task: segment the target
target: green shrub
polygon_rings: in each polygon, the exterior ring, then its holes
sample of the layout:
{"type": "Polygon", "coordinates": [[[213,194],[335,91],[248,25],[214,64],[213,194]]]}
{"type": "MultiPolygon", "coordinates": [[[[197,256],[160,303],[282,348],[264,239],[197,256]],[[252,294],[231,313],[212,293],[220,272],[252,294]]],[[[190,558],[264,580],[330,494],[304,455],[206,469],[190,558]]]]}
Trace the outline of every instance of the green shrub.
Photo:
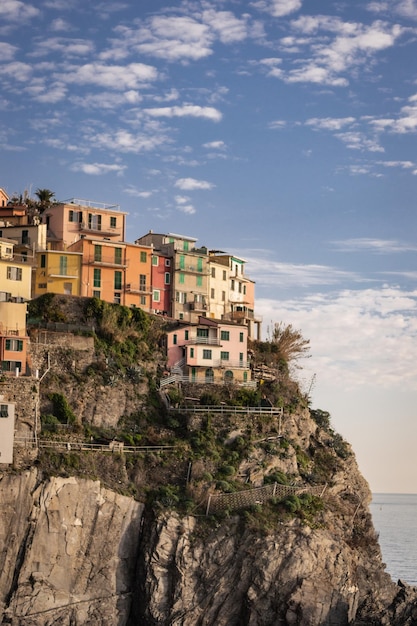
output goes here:
{"type": "Polygon", "coordinates": [[[53,407],[53,413],[62,424],[74,424],[76,421],[76,417],[69,405],[66,399],[62,394],[58,393],[52,393],[47,396],[52,403],[53,407]]]}

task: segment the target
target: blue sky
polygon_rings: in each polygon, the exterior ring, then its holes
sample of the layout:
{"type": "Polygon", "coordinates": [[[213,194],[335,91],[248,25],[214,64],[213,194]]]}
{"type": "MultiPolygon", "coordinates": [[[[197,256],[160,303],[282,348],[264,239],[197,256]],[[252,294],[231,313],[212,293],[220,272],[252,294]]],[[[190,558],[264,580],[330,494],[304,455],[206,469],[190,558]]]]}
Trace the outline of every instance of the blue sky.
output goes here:
{"type": "Polygon", "coordinates": [[[417,436],[416,200],[417,178],[417,4],[415,0],[320,2],[296,0],[127,1],[41,0],[30,2],[6,0],[0,4],[0,96],[1,184],[10,195],[49,187],[61,201],[72,197],[117,204],[128,213],[128,241],[132,241],[149,230],[180,233],[197,238],[199,244],[236,253],[247,260],[247,274],[256,281],[257,313],[263,316],[264,339],[275,322],[291,323],[311,340],[311,356],[297,373],[306,389],[312,388],[313,406],[331,411],[333,426],[352,443],[361,469],[373,491],[417,492],[417,469],[413,447],[417,436]]]}

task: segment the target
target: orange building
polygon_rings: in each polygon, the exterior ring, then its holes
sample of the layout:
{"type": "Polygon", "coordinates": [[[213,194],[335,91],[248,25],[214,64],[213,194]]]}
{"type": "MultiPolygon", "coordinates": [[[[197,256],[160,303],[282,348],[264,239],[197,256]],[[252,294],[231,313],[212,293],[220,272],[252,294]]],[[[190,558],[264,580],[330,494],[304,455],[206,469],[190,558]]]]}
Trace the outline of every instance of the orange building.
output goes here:
{"type": "Polygon", "coordinates": [[[27,367],[27,358],[29,337],[27,336],[26,327],[27,304],[22,302],[0,302],[0,357],[2,373],[7,374],[16,375],[16,372],[25,374],[27,367]]]}
{"type": "Polygon", "coordinates": [[[81,272],[80,295],[87,297],[96,297],[105,301],[140,308],[149,312],[151,305],[151,269],[152,247],[148,246],[141,246],[119,241],[111,241],[89,237],[83,237],[68,247],[68,251],[81,253],[81,272]]]}

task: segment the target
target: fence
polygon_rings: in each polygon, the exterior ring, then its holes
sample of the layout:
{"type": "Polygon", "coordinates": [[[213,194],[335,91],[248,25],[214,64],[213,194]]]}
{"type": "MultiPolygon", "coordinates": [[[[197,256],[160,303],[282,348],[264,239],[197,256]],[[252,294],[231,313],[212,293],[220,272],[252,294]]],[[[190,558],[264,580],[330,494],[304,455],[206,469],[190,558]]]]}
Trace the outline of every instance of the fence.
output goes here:
{"type": "Polygon", "coordinates": [[[257,406],[253,407],[249,406],[246,407],[229,405],[196,405],[192,406],[169,407],[169,412],[186,413],[210,413],[223,414],[246,415],[260,415],[283,416],[283,408],[257,406]]]}
{"type": "Polygon", "coordinates": [[[139,452],[155,452],[175,449],[175,445],[133,446],[126,445],[122,442],[114,441],[104,444],[89,442],[73,442],[42,439],[37,440],[33,437],[15,437],[14,442],[18,447],[35,448],[53,448],[64,452],[77,451],[112,452],[134,453],[139,452]]]}
{"type": "Polygon", "coordinates": [[[260,487],[228,494],[210,494],[207,502],[206,511],[206,515],[213,513],[219,512],[226,509],[233,510],[244,508],[258,504],[263,504],[273,498],[282,499],[291,495],[299,495],[306,493],[322,497],[328,485],[311,487],[303,486],[290,486],[274,483],[260,487]]]}
{"type": "Polygon", "coordinates": [[[246,381],[230,380],[222,380],[216,379],[209,377],[205,378],[193,377],[192,375],[186,376],[175,373],[167,377],[161,378],[159,382],[159,387],[160,389],[167,385],[172,383],[201,384],[207,385],[211,384],[222,385],[228,385],[232,384],[236,385],[240,387],[252,388],[256,389],[258,383],[254,380],[246,381]]]}

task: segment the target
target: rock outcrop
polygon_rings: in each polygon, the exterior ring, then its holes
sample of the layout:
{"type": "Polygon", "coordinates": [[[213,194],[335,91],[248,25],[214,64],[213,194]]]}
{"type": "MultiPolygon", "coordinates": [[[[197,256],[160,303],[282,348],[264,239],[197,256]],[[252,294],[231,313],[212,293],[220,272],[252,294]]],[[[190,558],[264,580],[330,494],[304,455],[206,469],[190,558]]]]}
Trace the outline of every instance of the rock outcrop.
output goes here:
{"type": "Polygon", "coordinates": [[[143,508],[142,504],[101,487],[99,482],[70,478],[54,478],[37,484],[37,472],[33,470],[19,475],[4,474],[0,483],[1,518],[0,533],[0,598],[4,624],[42,626],[57,624],[101,624],[105,625],[126,624],[130,613],[135,568],[143,508]]]}

